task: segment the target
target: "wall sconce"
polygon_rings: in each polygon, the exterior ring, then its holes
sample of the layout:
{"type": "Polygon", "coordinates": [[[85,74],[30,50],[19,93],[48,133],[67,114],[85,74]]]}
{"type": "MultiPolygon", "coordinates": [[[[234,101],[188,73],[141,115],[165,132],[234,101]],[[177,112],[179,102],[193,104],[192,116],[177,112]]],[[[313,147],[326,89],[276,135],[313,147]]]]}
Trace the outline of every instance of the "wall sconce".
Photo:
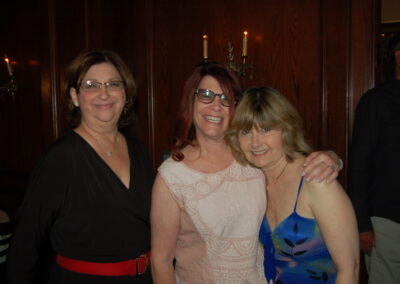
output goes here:
{"type": "MultiPolygon", "coordinates": [[[[233,51],[234,49],[232,44],[229,40],[227,44],[227,49],[226,49],[228,53],[227,58],[227,67],[237,73],[239,77],[243,79],[248,76],[251,80],[253,77],[253,65],[246,62],[248,55],[247,51],[248,49],[248,32],[244,30],[243,35],[243,42],[242,51],[241,62],[234,62],[234,53],[233,51]]],[[[208,40],[207,35],[203,35],[203,61],[206,62],[208,61],[208,40]]]]}
{"type": "Polygon", "coordinates": [[[243,43],[242,54],[241,59],[242,57],[242,62],[234,62],[234,54],[233,50],[234,50],[232,43],[228,40],[227,49],[228,54],[227,57],[227,66],[232,70],[236,72],[241,78],[245,78],[249,71],[249,79],[253,79],[253,65],[250,64],[246,62],[248,55],[247,50],[248,36],[248,32],[244,30],[243,35],[243,43]]]}
{"type": "Polygon", "coordinates": [[[3,97],[8,94],[11,94],[12,100],[15,101],[15,96],[18,89],[17,83],[14,76],[12,66],[8,57],[5,54],[4,60],[6,64],[9,76],[9,81],[5,83],[6,84],[0,86],[0,95],[3,97]]]}

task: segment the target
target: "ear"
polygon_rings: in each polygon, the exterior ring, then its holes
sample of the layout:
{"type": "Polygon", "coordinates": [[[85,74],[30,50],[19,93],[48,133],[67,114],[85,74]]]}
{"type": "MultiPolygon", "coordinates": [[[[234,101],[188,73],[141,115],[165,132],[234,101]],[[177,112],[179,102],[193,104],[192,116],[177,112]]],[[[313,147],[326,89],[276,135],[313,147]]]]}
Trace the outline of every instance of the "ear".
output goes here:
{"type": "Polygon", "coordinates": [[[79,102],[77,93],[75,88],[70,88],[70,92],[71,100],[72,102],[75,107],[79,107],[79,102]]]}

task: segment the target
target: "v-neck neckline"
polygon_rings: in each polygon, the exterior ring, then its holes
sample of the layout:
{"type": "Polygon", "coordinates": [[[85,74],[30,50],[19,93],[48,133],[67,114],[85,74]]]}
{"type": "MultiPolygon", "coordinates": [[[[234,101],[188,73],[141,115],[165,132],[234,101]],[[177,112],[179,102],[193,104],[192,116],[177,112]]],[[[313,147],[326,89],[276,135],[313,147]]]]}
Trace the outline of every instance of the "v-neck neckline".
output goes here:
{"type": "MultiPolygon", "coordinates": [[[[129,159],[129,183],[128,187],[126,186],[115,172],[96,151],[89,143],[89,142],[85,140],[82,136],[73,130],[72,131],[73,133],[81,139],[86,146],[93,152],[95,156],[100,162],[100,163],[110,171],[114,177],[120,184],[124,189],[129,191],[132,187],[133,186],[132,169],[133,166],[131,162],[131,155],[128,141],[127,143],[127,147],[129,159]]],[[[127,138],[124,135],[125,139],[127,138]]]]}
{"type": "Polygon", "coordinates": [[[273,233],[275,232],[277,228],[281,226],[284,222],[294,215],[296,215],[300,218],[312,220],[316,220],[314,218],[310,218],[304,217],[298,214],[297,211],[297,205],[301,189],[302,189],[304,178],[304,176],[301,176],[300,181],[298,187],[295,204],[294,204],[292,213],[288,215],[288,216],[284,218],[279,222],[278,222],[273,230],[271,228],[267,217],[265,213],[264,218],[270,232],[273,233]]]}
{"type": "Polygon", "coordinates": [[[294,215],[298,217],[299,218],[306,220],[314,220],[315,222],[315,219],[313,218],[304,217],[298,214],[297,212],[293,211],[292,213],[283,219],[276,225],[274,229],[271,229],[270,225],[269,224],[268,220],[266,216],[264,216],[264,221],[268,229],[271,233],[271,234],[275,233],[276,230],[285,222],[294,215]]]}

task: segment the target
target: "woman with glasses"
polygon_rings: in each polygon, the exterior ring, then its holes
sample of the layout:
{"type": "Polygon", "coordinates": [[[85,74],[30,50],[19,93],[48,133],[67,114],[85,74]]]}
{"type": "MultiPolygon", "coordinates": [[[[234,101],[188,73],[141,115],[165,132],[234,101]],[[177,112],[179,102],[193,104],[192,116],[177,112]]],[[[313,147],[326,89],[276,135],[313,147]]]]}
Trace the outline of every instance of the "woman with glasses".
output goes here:
{"type": "Polygon", "coordinates": [[[51,245],[51,271],[47,283],[152,283],[149,266],[150,248],[150,231],[149,216],[153,175],[151,163],[144,145],[131,135],[125,135],[118,129],[127,125],[136,88],[133,78],[126,65],[114,51],[94,50],[80,55],[74,59],[66,71],[65,92],[70,108],[72,130],[48,148],[32,175],[29,188],[22,206],[22,211],[18,226],[8,255],[8,269],[9,283],[46,283],[41,272],[47,272],[49,268],[43,266],[48,257],[42,253],[51,245]]]}
{"type": "MultiPolygon", "coordinates": [[[[172,155],[159,167],[153,190],[151,216],[152,238],[152,270],[154,282],[162,284],[175,283],[265,283],[260,252],[258,245],[258,233],[266,207],[265,180],[262,171],[248,166],[242,166],[236,162],[229,146],[225,141],[225,133],[229,125],[237,103],[241,97],[241,89],[239,81],[235,74],[220,63],[208,63],[198,66],[186,81],[181,102],[176,141],[172,150],[172,155]]],[[[308,172],[307,178],[317,177],[323,180],[332,181],[337,176],[335,159],[323,153],[314,153],[308,161],[308,166],[304,170],[308,172]]]]}

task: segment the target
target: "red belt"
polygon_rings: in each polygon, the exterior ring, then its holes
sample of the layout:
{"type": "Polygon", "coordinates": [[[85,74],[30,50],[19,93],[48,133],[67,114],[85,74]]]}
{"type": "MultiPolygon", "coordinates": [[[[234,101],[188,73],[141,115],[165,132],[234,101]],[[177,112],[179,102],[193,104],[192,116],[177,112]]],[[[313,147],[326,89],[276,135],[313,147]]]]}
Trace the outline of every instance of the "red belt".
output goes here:
{"type": "Polygon", "coordinates": [[[145,254],[141,255],[135,259],[125,261],[109,263],[100,263],[77,260],[65,257],[58,254],[56,258],[58,264],[65,269],[71,271],[79,273],[102,276],[120,276],[129,275],[131,276],[144,274],[150,262],[150,257],[151,253],[150,251],[145,254]]]}

